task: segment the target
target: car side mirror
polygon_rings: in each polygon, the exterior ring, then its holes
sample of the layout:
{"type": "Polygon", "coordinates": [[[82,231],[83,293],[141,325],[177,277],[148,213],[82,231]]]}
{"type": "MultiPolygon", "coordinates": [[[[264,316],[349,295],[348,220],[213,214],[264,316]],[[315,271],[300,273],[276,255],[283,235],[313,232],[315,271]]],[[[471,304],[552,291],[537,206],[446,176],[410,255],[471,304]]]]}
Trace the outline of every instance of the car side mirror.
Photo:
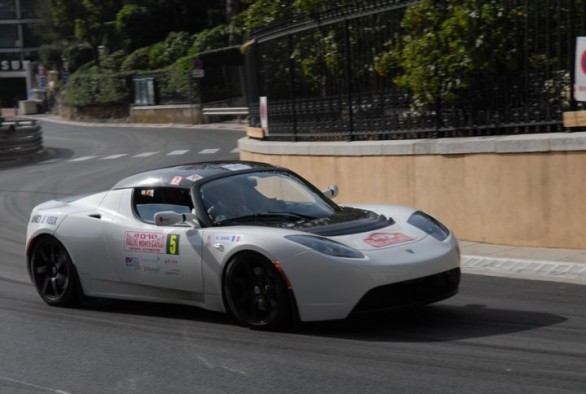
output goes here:
{"type": "Polygon", "coordinates": [[[322,192],[326,197],[330,198],[334,198],[338,195],[339,191],[337,184],[330,184],[332,185],[328,186],[326,190],[322,191],[322,192]]]}
{"type": "Polygon", "coordinates": [[[163,211],[155,213],[154,217],[155,225],[160,226],[168,226],[180,224],[184,223],[188,224],[194,228],[199,228],[200,225],[194,210],[190,213],[179,213],[172,211],[163,211]]]}

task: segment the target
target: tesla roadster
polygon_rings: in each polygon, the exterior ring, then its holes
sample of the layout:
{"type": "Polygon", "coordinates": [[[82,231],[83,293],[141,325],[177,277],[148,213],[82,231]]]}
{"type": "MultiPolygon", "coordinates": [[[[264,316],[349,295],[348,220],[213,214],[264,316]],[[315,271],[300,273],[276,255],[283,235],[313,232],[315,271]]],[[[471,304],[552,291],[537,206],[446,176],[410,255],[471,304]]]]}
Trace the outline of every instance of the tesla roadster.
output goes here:
{"type": "Polygon", "coordinates": [[[76,306],[85,297],[107,298],[185,304],[232,314],[242,324],[258,329],[278,329],[295,322],[343,319],[355,314],[429,304],[457,294],[460,278],[460,251],[454,234],[435,218],[419,210],[394,205],[338,205],[332,200],[337,194],[337,186],[332,185],[322,192],[291,170],[263,163],[232,161],[198,163],[151,170],[121,179],[109,191],[48,201],[33,208],[27,229],[26,260],[29,275],[41,298],[49,305],[64,307],[76,306]]]}

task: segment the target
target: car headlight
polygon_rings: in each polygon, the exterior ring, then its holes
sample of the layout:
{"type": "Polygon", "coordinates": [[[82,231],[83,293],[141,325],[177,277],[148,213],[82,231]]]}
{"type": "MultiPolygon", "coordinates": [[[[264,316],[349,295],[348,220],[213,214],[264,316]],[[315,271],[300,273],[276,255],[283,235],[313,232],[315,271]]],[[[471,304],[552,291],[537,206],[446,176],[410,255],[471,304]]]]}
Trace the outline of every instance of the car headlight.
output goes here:
{"type": "Polygon", "coordinates": [[[351,258],[364,258],[363,254],[357,250],[337,242],[321,237],[309,235],[291,235],[284,238],[312,249],[323,254],[336,257],[351,258]]]}
{"type": "Polygon", "coordinates": [[[431,216],[421,211],[417,211],[411,215],[407,222],[437,239],[437,240],[442,241],[446,239],[449,236],[450,232],[447,227],[431,216]]]}

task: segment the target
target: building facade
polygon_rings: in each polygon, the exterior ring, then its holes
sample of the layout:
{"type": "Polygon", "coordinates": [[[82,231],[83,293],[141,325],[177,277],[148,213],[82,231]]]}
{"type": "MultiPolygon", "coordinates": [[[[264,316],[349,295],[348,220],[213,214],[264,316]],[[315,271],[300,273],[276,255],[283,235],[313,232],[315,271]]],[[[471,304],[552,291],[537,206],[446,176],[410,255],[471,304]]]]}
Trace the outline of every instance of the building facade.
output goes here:
{"type": "Polygon", "coordinates": [[[35,11],[36,0],[0,0],[0,107],[15,107],[19,100],[27,99],[28,92],[35,87],[37,83],[34,78],[34,70],[38,56],[39,41],[35,36],[32,25],[39,22],[35,11]]]}

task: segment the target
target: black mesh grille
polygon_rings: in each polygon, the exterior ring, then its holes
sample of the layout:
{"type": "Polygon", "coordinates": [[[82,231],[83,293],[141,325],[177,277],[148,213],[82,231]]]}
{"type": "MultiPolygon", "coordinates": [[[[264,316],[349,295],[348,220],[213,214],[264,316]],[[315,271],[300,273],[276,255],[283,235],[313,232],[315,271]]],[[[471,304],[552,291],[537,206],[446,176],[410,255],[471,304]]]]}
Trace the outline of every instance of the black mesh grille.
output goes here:
{"type": "Polygon", "coordinates": [[[374,311],[409,307],[431,303],[447,298],[457,293],[460,280],[460,269],[456,268],[441,273],[425,277],[378,287],[371,290],[366,293],[354,309],[352,313],[358,313],[374,311]]]}

